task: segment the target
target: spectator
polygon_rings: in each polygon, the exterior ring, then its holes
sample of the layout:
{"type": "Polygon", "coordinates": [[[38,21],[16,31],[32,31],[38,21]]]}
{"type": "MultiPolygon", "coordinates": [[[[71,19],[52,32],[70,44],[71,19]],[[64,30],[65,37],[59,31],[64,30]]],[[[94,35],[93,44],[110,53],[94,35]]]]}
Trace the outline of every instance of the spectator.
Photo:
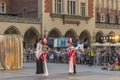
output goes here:
{"type": "Polygon", "coordinates": [[[90,66],[94,64],[94,50],[92,49],[90,49],[89,54],[90,59],[89,64],[90,66]]]}

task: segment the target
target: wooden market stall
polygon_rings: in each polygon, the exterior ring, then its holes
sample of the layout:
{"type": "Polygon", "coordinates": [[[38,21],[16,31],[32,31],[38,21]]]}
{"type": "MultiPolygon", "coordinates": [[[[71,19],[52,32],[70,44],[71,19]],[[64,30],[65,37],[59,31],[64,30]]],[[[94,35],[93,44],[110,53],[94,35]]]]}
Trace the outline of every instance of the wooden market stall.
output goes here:
{"type": "Polygon", "coordinates": [[[23,65],[23,48],[22,37],[19,35],[0,35],[0,70],[10,70],[17,69],[21,69],[23,65]]]}

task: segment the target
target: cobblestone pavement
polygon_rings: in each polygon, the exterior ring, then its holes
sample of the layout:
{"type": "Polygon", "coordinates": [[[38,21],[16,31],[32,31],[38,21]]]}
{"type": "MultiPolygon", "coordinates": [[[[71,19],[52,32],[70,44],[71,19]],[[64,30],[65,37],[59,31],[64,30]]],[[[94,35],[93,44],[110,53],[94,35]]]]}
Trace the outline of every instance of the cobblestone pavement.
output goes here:
{"type": "Polygon", "coordinates": [[[68,72],[68,64],[60,64],[48,63],[49,76],[48,77],[44,77],[41,75],[36,75],[35,72],[35,63],[24,63],[23,69],[21,70],[5,71],[0,71],[0,80],[120,80],[120,72],[118,71],[102,71],[100,68],[100,66],[93,66],[89,67],[88,65],[77,65],[77,74],[73,75],[69,75],[68,72]]]}

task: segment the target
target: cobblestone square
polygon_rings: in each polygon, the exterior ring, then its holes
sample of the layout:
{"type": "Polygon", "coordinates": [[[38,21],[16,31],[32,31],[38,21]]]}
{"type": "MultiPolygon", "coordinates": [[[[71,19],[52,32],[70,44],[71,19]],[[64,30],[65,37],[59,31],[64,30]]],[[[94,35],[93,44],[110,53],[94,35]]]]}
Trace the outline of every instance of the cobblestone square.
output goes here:
{"type": "Polygon", "coordinates": [[[36,68],[35,64],[36,66],[35,62],[30,62],[28,63],[24,63],[23,69],[21,70],[5,71],[0,71],[0,80],[120,80],[120,76],[119,78],[120,72],[118,71],[104,71],[100,69],[100,66],[94,66],[96,65],[89,67],[91,66],[85,65],[77,65],[77,74],[73,75],[69,75],[68,72],[68,64],[51,63],[48,63],[49,76],[48,77],[44,77],[40,75],[36,75],[35,72],[35,66],[36,68]]]}

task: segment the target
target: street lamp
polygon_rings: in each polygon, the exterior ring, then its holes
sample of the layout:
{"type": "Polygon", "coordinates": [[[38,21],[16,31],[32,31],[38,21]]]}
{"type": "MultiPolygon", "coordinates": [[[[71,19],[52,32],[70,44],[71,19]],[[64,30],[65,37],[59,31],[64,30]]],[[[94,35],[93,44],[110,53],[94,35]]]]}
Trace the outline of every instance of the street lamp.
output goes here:
{"type": "Polygon", "coordinates": [[[115,39],[114,37],[115,42],[119,42],[119,38],[120,38],[118,35],[115,35],[115,39]]]}
{"type": "Polygon", "coordinates": [[[114,35],[108,34],[109,35],[105,35],[101,37],[102,43],[109,42],[110,43],[114,43],[118,42],[119,38],[119,36],[118,35],[114,35]]]}
{"type": "Polygon", "coordinates": [[[109,35],[105,35],[101,37],[102,42],[105,43],[103,42],[108,42],[111,37],[107,36],[109,35]]]}
{"type": "Polygon", "coordinates": [[[114,39],[114,36],[110,35],[105,35],[101,37],[101,39],[103,43],[108,42],[112,43],[112,39],[114,39]]]}

